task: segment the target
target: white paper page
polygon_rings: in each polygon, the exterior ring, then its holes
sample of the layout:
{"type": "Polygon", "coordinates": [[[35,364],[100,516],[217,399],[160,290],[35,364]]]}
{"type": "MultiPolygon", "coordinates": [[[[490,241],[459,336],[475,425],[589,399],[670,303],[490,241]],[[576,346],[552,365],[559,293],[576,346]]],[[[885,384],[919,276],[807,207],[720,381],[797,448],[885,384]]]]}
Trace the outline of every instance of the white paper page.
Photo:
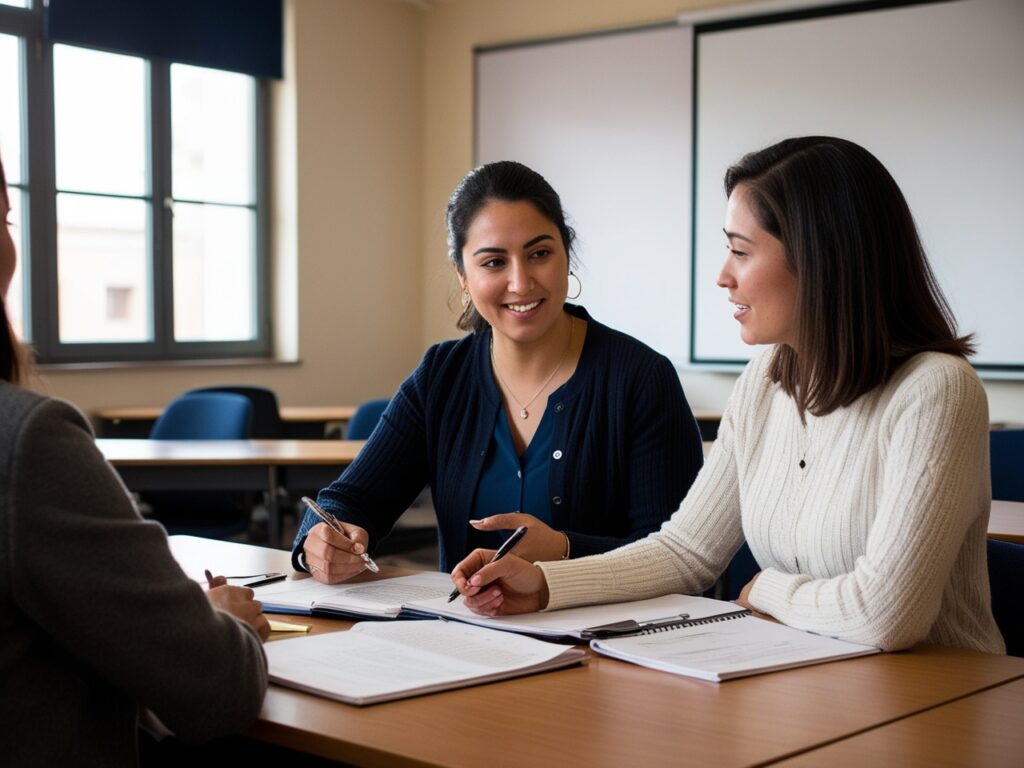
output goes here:
{"type": "Polygon", "coordinates": [[[513,671],[541,665],[574,650],[525,637],[495,632],[462,624],[439,621],[401,621],[393,623],[359,623],[347,632],[337,632],[268,643],[265,648],[272,680],[326,695],[357,702],[401,691],[422,692],[455,682],[502,677],[513,671]]]}
{"type": "Polygon", "coordinates": [[[438,572],[423,572],[414,575],[349,584],[326,585],[311,579],[289,580],[254,589],[255,598],[264,603],[265,609],[271,610],[275,607],[310,610],[313,606],[343,610],[348,610],[374,615],[393,616],[398,614],[403,604],[410,601],[446,596],[451,590],[452,584],[449,575],[438,572]]]}
{"type": "Polygon", "coordinates": [[[546,636],[572,636],[578,638],[583,630],[597,626],[627,620],[641,622],[688,614],[690,619],[709,617],[740,609],[736,604],[702,597],[675,594],[639,601],[590,606],[493,618],[475,614],[468,609],[461,598],[449,605],[445,599],[409,603],[408,607],[482,626],[514,632],[524,632],[546,636]]]}
{"type": "Polygon", "coordinates": [[[596,650],[611,656],[665,671],[711,679],[719,679],[794,666],[800,666],[818,661],[876,653],[878,649],[809,633],[772,622],[747,616],[740,619],[721,621],[694,627],[636,636],[593,641],[591,645],[596,650]]]}

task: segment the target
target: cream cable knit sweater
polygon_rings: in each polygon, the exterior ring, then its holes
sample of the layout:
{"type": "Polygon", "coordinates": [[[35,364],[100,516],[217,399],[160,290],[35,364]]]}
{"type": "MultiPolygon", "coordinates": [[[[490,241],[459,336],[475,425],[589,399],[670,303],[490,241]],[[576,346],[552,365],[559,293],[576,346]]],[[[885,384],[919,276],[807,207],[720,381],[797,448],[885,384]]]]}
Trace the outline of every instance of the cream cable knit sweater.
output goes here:
{"type": "Polygon", "coordinates": [[[770,349],[751,362],[736,384],[710,457],[679,509],[659,532],[606,554],[562,562],[541,563],[550,591],[548,610],[582,604],[640,599],[674,592],[699,593],[712,584],[746,537],[762,571],[750,595],[751,605],[791,626],[893,651],[921,641],[998,653],[1006,649],[991,614],[986,556],[990,495],[987,397],[973,369],[961,359],[940,353],[920,353],[902,365],[889,382],[847,407],[802,425],[792,400],[767,377],[770,349]]]}

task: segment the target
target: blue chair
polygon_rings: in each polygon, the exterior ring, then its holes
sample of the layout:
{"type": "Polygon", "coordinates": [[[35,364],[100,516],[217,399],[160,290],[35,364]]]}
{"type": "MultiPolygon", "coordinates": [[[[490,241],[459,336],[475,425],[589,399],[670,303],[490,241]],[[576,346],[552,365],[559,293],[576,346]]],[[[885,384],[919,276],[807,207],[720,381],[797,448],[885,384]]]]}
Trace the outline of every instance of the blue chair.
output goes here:
{"type": "Polygon", "coordinates": [[[1011,429],[990,431],[990,457],[991,463],[992,497],[994,499],[1024,502],[1024,429],[1011,429]]]}
{"type": "Polygon", "coordinates": [[[252,417],[249,437],[255,439],[281,439],[285,437],[285,430],[280,414],[278,399],[274,391],[268,388],[256,386],[233,385],[199,388],[185,394],[190,395],[204,393],[229,393],[244,396],[250,401],[252,408],[252,417]]]}
{"type": "Polygon", "coordinates": [[[249,439],[252,407],[248,398],[240,395],[224,393],[189,393],[178,398],[168,405],[154,424],[149,436],[153,440],[210,440],[249,439]]]}
{"type": "MultiPolygon", "coordinates": [[[[163,524],[170,534],[185,534],[216,538],[226,538],[245,533],[250,526],[251,508],[245,493],[237,492],[162,491],[144,494],[143,499],[152,509],[152,516],[163,524]]],[[[251,401],[242,395],[227,393],[204,392],[187,394],[175,399],[163,412],[150,431],[150,440],[224,440],[249,438],[252,409],[251,401]]]]}
{"type": "Polygon", "coordinates": [[[348,440],[364,440],[369,438],[390,401],[388,398],[365,401],[358,406],[348,423],[345,435],[348,440]]]}
{"type": "Polygon", "coordinates": [[[1008,655],[1017,656],[1024,656],[1024,613],[1021,609],[1021,595],[1024,595],[1024,545],[989,538],[987,543],[989,575],[993,615],[1005,641],[1008,655]]]}

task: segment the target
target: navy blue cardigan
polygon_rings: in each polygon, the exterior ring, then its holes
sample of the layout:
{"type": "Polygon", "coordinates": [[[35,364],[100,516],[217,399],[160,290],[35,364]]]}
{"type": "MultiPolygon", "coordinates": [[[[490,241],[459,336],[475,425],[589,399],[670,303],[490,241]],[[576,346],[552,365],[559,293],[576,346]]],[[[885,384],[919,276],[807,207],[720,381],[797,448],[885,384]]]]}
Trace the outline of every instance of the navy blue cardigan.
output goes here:
{"type": "MultiPolygon", "coordinates": [[[[650,534],[677,509],[703,463],[701,436],[671,361],[635,339],[592,320],[583,308],[566,305],[566,311],[589,322],[584,345],[574,375],[547,401],[555,420],[549,483],[553,527],[569,535],[573,558],[603,552],[650,534]]],[[[467,535],[476,489],[502,403],[492,373],[489,351],[491,330],[432,346],[392,399],[364,448],[338,479],[318,494],[318,503],[339,518],[368,530],[371,551],[429,482],[439,526],[440,567],[448,572],[467,555],[467,535]]],[[[308,510],[293,544],[292,564],[301,569],[298,559],[308,532],[319,520],[308,510]]]]}

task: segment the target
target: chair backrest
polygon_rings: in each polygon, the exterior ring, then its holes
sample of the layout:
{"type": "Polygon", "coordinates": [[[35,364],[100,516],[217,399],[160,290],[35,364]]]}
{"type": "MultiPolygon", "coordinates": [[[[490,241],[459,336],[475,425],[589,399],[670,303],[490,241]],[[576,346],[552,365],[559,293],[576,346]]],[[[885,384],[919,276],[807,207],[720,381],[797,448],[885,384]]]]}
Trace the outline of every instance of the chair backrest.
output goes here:
{"type": "Polygon", "coordinates": [[[347,440],[367,440],[379,421],[390,400],[389,398],[365,401],[358,406],[348,424],[345,435],[347,440]]]}
{"type": "Polygon", "coordinates": [[[250,438],[261,439],[280,439],[284,437],[284,429],[280,415],[278,400],[274,391],[268,388],[256,386],[232,386],[222,386],[208,387],[192,390],[186,394],[213,392],[223,392],[241,395],[249,399],[253,408],[250,434],[250,438]]]}
{"type": "Polygon", "coordinates": [[[1024,502],[1024,429],[1010,429],[990,431],[990,449],[992,492],[992,499],[1016,501],[1024,502]]]}
{"type": "Polygon", "coordinates": [[[1007,654],[1015,656],[1024,656],[1024,613],[1021,609],[1021,597],[1024,593],[1024,545],[998,540],[988,539],[988,568],[992,601],[992,611],[1007,646],[1007,654]]]}
{"type": "Polygon", "coordinates": [[[252,407],[248,398],[238,394],[209,392],[185,394],[171,402],[157,420],[150,433],[150,439],[163,440],[183,439],[204,440],[247,439],[250,435],[250,427],[252,407]]]}

